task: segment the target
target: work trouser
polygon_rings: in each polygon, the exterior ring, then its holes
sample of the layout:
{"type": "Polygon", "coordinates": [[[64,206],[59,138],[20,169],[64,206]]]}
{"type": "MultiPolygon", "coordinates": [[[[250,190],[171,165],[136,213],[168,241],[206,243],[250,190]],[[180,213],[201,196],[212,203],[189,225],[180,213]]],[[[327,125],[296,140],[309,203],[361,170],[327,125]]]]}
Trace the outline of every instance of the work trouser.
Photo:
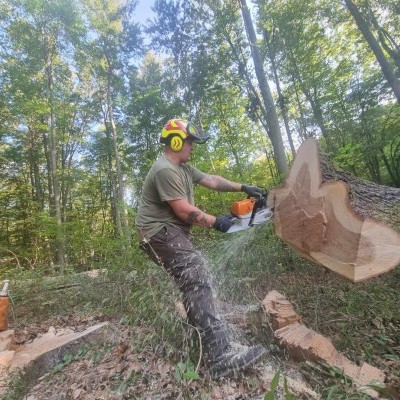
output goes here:
{"type": "Polygon", "coordinates": [[[169,274],[173,277],[183,296],[183,302],[188,318],[189,323],[199,329],[202,339],[202,343],[211,361],[217,359],[228,346],[228,337],[225,325],[216,312],[211,288],[208,276],[208,270],[204,259],[194,247],[189,234],[176,226],[168,225],[155,235],[147,242],[142,242],[141,246],[154,262],[164,267],[169,274]]]}

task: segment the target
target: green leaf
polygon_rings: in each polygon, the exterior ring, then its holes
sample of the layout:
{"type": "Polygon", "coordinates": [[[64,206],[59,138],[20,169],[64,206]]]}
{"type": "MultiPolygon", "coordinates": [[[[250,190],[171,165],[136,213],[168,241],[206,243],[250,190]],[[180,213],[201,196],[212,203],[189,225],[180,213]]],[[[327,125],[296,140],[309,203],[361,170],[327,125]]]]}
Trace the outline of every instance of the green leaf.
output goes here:
{"type": "Polygon", "coordinates": [[[328,394],[327,399],[328,400],[334,399],[334,397],[333,397],[337,390],[337,386],[335,386],[337,385],[333,386],[330,390],[328,394]]]}
{"type": "Polygon", "coordinates": [[[275,398],[275,391],[276,389],[279,385],[280,375],[280,371],[278,370],[275,374],[271,382],[270,391],[267,392],[264,397],[264,400],[274,400],[275,398]]]}
{"type": "Polygon", "coordinates": [[[176,369],[175,367],[175,369],[174,374],[175,378],[178,383],[181,383],[182,379],[182,377],[181,372],[179,368],[179,363],[176,369]]]}
{"type": "Polygon", "coordinates": [[[284,379],[284,394],[285,400],[295,400],[294,396],[293,395],[289,390],[286,376],[284,379]]]}
{"type": "Polygon", "coordinates": [[[197,372],[192,370],[188,370],[190,371],[186,371],[183,375],[184,379],[189,380],[195,380],[199,379],[199,376],[197,372]]]}

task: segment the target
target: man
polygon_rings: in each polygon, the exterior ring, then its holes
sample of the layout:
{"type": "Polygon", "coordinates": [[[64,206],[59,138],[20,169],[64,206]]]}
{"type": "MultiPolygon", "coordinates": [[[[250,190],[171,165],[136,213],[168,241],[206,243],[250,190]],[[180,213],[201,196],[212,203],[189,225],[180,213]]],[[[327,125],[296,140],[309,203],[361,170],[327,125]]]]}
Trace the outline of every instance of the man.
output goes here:
{"type": "Polygon", "coordinates": [[[205,261],[192,244],[190,233],[191,226],[196,225],[225,232],[233,225],[228,216],[215,217],[202,211],[194,205],[194,196],[193,185],[197,184],[221,192],[235,192],[242,191],[251,196],[256,197],[262,193],[258,187],[239,184],[219,176],[206,174],[187,163],[191,157],[194,143],[202,144],[208,140],[208,136],[200,135],[195,126],[182,119],[172,119],[167,122],[161,133],[160,142],[165,144],[165,151],[152,166],[145,179],[136,219],[136,226],[141,246],[154,262],[164,267],[174,279],[183,295],[183,301],[189,322],[200,331],[203,347],[208,356],[211,376],[215,378],[224,376],[231,372],[241,370],[259,360],[267,352],[261,345],[250,347],[230,344],[225,325],[216,312],[205,261]]]}

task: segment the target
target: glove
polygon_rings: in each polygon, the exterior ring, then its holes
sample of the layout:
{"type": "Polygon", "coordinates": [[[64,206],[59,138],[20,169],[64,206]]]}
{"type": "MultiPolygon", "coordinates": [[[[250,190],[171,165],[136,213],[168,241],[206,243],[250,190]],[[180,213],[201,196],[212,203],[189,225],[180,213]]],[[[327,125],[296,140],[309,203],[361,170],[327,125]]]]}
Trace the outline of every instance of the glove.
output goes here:
{"type": "Polygon", "coordinates": [[[243,184],[242,183],[241,190],[243,192],[245,192],[248,196],[258,198],[263,194],[262,189],[256,186],[250,186],[243,184]]]}
{"type": "Polygon", "coordinates": [[[223,215],[218,217],[217,217],[213,226],[215,229],[225,233],[230,229],[233,224],[232,217],[227,215],[223,215]]]}

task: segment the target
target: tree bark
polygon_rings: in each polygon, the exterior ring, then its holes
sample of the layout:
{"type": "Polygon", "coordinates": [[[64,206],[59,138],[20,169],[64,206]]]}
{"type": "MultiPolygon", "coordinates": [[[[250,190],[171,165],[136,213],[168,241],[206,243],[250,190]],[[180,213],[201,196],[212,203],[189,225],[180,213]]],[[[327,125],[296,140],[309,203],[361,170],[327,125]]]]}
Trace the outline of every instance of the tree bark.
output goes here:
{"type": "Polygon", "coordinates": [[[364,218],[371,218],[384,223],[400,233],[400,188],[389,187],[371,182],[358,179],[351,175],[333,166],[327,156],[321,154],[320,159],[320,163],[322,179],[322,183],[339,180],[345,182],[349,187],[349,201],[352,209],[359,215],[364,218]]]}
{"type": "Polygon", "coordinates": [[[54,214],[56,225],[56,235],[55,239],[56,247],[56,262],[62,275],[64,272],[66,261],[66,247],[64,229],[61,212],[60,195],[60,188],[58,170],[57,148],[58,144],[56,128],[55,113],[54,107],[55,105],[54,95],[53,74],[52,44],[51,41],[53,39],[44,34],[44,46],[46,63],[45,67],[47,90],[47,100],[50,112],[49,119],[49,161],[50,173],[53,198],[54,214]]]}
{"type": "Polygon", "coordinates": [[[114,113],[111,82],[114,74],[112,64],[109,57],[108,57],[106,49],[103,49],[108,65],[107,78],[107,95],[106,93],[108,124],[110,130],[113,149],[113,154],[115,162],[117,188],[116,189],[116,202],[115,206],[119,220],[119,229],[121,230],[120,235],[125,238],[128,244],[130,240],[130,233],[127,209],[125,203],[125,190],[120,158],[116,125],[114,118],[114,113]]]}
{"type": "Polygon", "coordinates": [[[310,260],[322,265],[355,282],[367,279],[389,271],[400,263],[400,189],[387,187],[359,180],[333,167],[326,157],[320,155],[317,141],[308,138],[300,148],[287,178],[283,186],[272,190],[268,198],[268,204],[274,211],[274,224],[277,235],[290,245],[300,254],[310,260]]]}
{"type": "Polygon", "coordinates": [[[283,94],[281,89],[280,80],[278,74],[278,68],[276,64],[276,55],[270,40],[270,36],[269,32],[265,28],[264,32],[265,36],[265,40],[267,47],[268,51],[268,55],[271,63],[274,80],[276,87],[279,101],[278,102],[282,115],[284,122],[286,132],[293,157],[295,157],[296,152],[292,137],[289,121],[288,111],[287,109],[285,96],[283,94]]]}
{"type": "Polygon", "coordinates": [[[275,160],[280,174],[286,174],[288,171],[288,166],[277,114],[276,109],[268,83],[264,70],[261,57],[260,52],[256,43],[256,36],[250,12],[247,6],[246,0],[240,0],[240,5],[244,23],[248,38],[256,74],[267,115],[267,121],[269,129],[269,135],[274,151],[275,160]]]}

